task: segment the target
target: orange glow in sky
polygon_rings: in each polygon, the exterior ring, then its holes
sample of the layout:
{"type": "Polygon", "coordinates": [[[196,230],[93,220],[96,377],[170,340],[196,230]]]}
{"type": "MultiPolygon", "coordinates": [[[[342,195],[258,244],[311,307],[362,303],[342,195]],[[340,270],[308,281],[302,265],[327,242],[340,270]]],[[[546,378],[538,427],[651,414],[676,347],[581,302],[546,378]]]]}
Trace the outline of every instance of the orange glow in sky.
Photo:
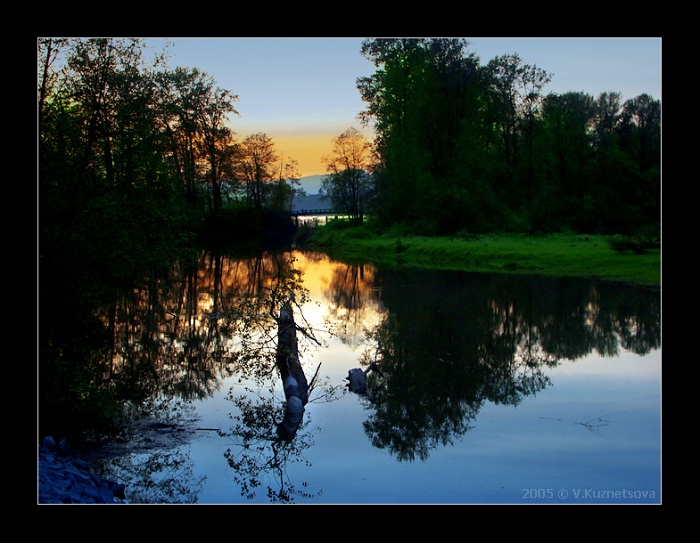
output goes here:
{"type": "Polygon", "coordinates": [[[333,142],[332,140],[340,134],[335,134],[314,131],[306,133],[296,132],[282,132],[278,134],[268,134],[274,142],[277,153],[284,162],[294,158],[298,163],[298,170],[301,177],[313,175],[323,175],[327,174],[325,164],[321,159],[327,155],[331,155],[333,142]]]}
{"type": "Polygon", "coordinates": [[[276,124],[264,127],[263,130],[257,130],[252,126],[244,125],[234,119],[231,123],[232,128],[236,134],[236,138],[239,142],[249,135],[261,131],[271,138],[274,144],[276,155],[286,163],[291,159],[297,160],[298,176],[327,175],[326,164],[323,158],[332,154],[335,139],[352,126],[356,128],[371,141],[372,133],[370,129],[362,126],[358,123],[351,124],[334,123],[310,126],[301,123],[299,128],[287,124],[276,124]]]}
{"type": "MultiPolygon", "coordinates": [[[[367,108],[358,89],[358,78],[373,76],[377,67],[361,54],[363,41],[362,37],[316,38],[211,38],[182,37],[173,39],[151,38],[146,40],[156,53],[168,43],[173,46],[168,53],[170,66],[196,67],[212,77],[218,87],[229,91],[238,98],[236,106],[239,116],[230,120],[238,140],[255,133],[263,133],[272,138],[278,156],[297,160],[300,177],[327,174],[322,157],[332,152],[333,139],[352,126],[359,128],[358,114],[367,108]]],[[[543,91],[559,93],[581,91],[596,97],[602,92],[619,92],[625,101],[646,92],[656,99],[661,99],[661,38],[467,38],[468,51],[478,56],[483,67],[496,56],[517,53],[524,63],[544,69],[553,79],[543,91]]]]}

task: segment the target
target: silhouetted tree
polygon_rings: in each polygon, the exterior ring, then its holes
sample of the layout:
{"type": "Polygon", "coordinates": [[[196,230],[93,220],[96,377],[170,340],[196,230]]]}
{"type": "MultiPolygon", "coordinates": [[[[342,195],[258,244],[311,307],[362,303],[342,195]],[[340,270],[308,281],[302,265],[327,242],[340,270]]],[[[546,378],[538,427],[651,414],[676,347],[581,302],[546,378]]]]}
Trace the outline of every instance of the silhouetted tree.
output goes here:
{"type": "Polygon", "coordinates": [[[373,193],[373,178],[368,171],[370,167],[370,145],[366,138],[354,127],[348,129],[334,139],[333,151],[331,155],[324,157],[328,174],[322,181],[321,193],[329,197],[334,208],[338,211],[348,214],[351,219],[363,220],[365,209],[373,193]]]}
{"type": "Polygon", "coordinates": [[[277,163],[279,158],[275,152],[273,140],[264,133],[257,133],[247,136],[238,146],[238,155],[236,166],[238,178],[243,185],[247,202],[257,209],[261,209],[269,201],[272,186],[278,177],[277,163]]]}
{"type": "Polygon", "coordinates": [[[603,92],[596,100],[583,93],[545,96],[544,89],[552,78],[546,71],[524,62],[517,53],[496,57],[482,67],[474,54],[467,51],[468,41],[455,39],[412,39],[384,38],[364,40],[361,53],[377,66],[374,75],[357,79],[357,85],[366,107],[359,118],[374,127],[377,164],[373,171],[377,192],[375,215],[382,225],[401,223],[423,234],[503,230],[530,231],[574,230],[607,233],[625,233],[659,221],[660,205],[660,103],[645,95],[623,103],[618,92],[603,92]]]}

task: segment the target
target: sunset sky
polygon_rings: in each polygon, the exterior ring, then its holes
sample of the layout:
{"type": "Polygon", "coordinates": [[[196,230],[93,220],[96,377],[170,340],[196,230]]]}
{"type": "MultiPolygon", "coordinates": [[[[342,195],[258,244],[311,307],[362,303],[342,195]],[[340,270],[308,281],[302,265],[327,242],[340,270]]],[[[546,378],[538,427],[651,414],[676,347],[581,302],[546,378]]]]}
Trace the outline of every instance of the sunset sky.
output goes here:
{"type": "MultiPolygon", "coordinates": [[[[322,157],[331,153],[333,139],[349,127],[361,129],[370,137],[371,132],[362,128],[356,116],[365,108],[356,86],[356,78],[373,74],[374,66],[360,54],[362,38],[169,38],[170,66],[197,67],[213,77],[218,86],[238,96],[236,108],[240,116],[232,116],[231,127],[240,139],[260,131],[271,137],[279,154],[298,161],[300,176],[326,174],[322,157]]],[[[623,101],[645,93],[661,100],[661,38],[466,38],[471,44],[469,50],[480,57],[482,66],[497,55],[517,53],[525,64],[533,64],[553,75],[551,83],[544,89],[545,93],[553,92],[584,91],[596,97],[603,91],[621,92],[623,101]]],[[[166,38],[149,38],[147,42],[157,52],[166,43],[166,38]]]]}

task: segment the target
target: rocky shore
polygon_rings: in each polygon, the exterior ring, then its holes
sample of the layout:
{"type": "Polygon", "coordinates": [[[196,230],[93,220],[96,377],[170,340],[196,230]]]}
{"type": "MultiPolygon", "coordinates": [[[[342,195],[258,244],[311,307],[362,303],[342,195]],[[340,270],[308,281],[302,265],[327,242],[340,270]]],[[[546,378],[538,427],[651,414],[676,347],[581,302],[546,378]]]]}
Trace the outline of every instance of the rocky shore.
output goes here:
{"type": "Polygon", "coordinates": [[[38,504],[114,504],[123,503],[125,486],[114,481],[105,480],[91,473],[89,466],[86,462],[70,455],[66,443],[62,441],[57,444],[51,436],[47,436],[40,442],[38,454],[38,504]]]}

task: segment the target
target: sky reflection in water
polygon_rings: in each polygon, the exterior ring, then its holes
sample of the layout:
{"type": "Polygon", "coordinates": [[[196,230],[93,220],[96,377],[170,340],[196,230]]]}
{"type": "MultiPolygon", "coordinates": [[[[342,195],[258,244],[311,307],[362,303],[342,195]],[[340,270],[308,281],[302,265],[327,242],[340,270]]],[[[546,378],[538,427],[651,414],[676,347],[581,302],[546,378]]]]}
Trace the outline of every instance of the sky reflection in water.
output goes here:
{"type": "MultiPolygon", "coordinates": [[[[332,401],[312,401],[307,405],[302,429],[295,439],[295,447],[279,470],[256,467],[244,478],[227,464],[226,451],[238,448],[241,440],[211,431],[196,431],[192,440],[178,449],[198,503],[267,503],[286,500],[303,503],[660,503],[660,338],[657,294],[573,280],[530,279],[377,269],[334,262],[323,255],[298,253],[292,255],[311,299],[302,306],[303,315],[326,345],[301,352],[307,380],[321,363],[320,374],[330,386],[341,386],[332,401]],[[369,373],[369,394],[361,397],[342,388],[349,370],[374,357],[385,370],[382,375],[369,373]],[[273,492],[293,490],[281,500],[273,492]],[[381,331],[381,335],[368,338],[366,331],[381,331]],[[636,348],[636,353],[620,347],[621,343],[636,348]],[[334,334],[320,332],[330,324],[334,334]],[[376,337],[382,337],[381,352],[377,347],[376,337]],[[575,353],[570,360],[560,353],[575,353]]],[[[249,395],[256,413],[264,415],[261,395],[248,392],[237,374],[222,380],[216,393],[194,404],[200,428],[217,428],[230,435],[241,412],[233,399],[249,395]]],[[[219,311],[228,286],[239,288],[242,275],[250,279],[252,266],[225,259],[219,297],[199,292],[197,311],[201,316],[219,311]]],[[[267,460],[289,452],[263,440],[267,460]]],[[[217,284],[206,275],[213,266],[200,266],[199,285],[217,284]]],[[[271,407],[285,400],[276,383],[271,407]]]]}

